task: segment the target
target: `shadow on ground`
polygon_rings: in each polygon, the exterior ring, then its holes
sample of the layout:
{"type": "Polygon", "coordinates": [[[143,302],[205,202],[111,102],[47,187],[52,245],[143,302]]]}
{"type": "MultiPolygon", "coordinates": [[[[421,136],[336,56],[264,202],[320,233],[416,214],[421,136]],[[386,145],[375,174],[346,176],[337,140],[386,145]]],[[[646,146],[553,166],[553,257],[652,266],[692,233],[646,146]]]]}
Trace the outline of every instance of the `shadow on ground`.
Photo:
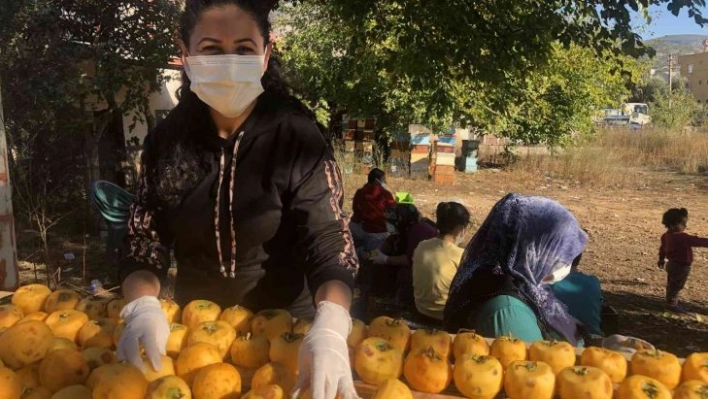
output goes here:
{"type": "Polygon", "coordinates": [[[606,280],[605,283],[608,284],[614,284],[624,286],[637,287],[646,286],[650,286],[651,284],[645,281],[632,280],[624,279],[614,279],[612,280],[606,280]]]}
{"type": "Polygon", "coordinates": [[[683,357],[693,352],[703,352],[708,351],[708,303],[702,302],[685,302],[681,304],[687,313],[683,314],[678,314],[668,311],[663,297],[642,295],[626,292],[604,292],[605,302],[616,309],[619,314],[619,328],[621,334],[633,336],[647,340],[659,348],[676,354],[683,357]]]}

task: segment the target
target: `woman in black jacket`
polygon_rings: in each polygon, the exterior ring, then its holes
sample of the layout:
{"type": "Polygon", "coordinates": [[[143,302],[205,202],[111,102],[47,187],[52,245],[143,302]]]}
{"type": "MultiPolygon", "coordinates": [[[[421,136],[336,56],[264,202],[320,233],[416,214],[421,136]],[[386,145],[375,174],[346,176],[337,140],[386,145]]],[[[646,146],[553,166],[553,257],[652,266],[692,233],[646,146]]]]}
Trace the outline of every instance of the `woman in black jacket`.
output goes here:
{"type": "Polygon", "coordinates": [[[254,311],[272,308],[287,308],[295,317],[306,317],[316,313],[313,328],[301,347],[299,388],[312,387],[315,399],[332,399],[338,391],[347,399],[356,398],[350,370],[346,340],[352,322],[348,312],[351,301],[351,289],[358,264],[346,216],[342,210],[343,190],[340,173],[329,146],[314,121],[313,114],[291,95],[280,77],[270,41],[269,6],[259,0],[187,0],[182,20],[180,37],[185,75],[179,104],[145,140],[137,198],[131,210],[128,239],[130,250],[120,269],[124,295],[129,302],[121,313],[127,324],[118,347],[118,356],[143,368],[138,349],[141,344],[154,367],[160,369],[160,354],[164,354],[169,327],[156,298],[169,267],[169,250],[173,247],[178,266],[175,291],[177,302],[183,305],[194,299],[210,299],[223,307],[240,304],[254,311]]]}

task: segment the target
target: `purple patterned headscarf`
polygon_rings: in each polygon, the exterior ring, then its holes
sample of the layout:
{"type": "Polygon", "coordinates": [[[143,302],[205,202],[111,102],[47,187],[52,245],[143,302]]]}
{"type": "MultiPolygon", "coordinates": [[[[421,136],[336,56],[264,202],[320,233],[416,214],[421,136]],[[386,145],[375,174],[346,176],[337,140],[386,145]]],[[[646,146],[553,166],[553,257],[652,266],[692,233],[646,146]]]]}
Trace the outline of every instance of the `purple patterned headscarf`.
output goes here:
{"type": "Polygon", "coordinates": [[[444,314],[446,324],[466,308],[476,299],[473,283],[476,271],[490,271],[496,275],[510,276],[519,292],[533,308],[539,320],[560,334],[569,342],[576,346],[578,339],[577,322],[568,312],[565,306],[555,298],[548,285],[543,283],[544,278],[560,268],[571,264],[576,257],[582,253],[587,243],[587,234],[583,231],[572,213],[555,201],[541,197],[527,197],[516,194],[509,194],[497,203],[479,230],[467,246],[459,269],[453,281],[444,314]]]}

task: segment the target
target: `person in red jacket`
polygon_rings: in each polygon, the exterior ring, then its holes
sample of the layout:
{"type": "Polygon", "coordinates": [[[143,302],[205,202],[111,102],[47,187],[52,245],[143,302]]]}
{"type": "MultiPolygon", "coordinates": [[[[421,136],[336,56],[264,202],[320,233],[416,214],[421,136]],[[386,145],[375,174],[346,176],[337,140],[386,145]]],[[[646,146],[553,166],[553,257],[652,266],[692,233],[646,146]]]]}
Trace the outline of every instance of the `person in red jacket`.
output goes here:
{"type": "Polygon", "coordinates": [[[681,311],[679,304],[679,294],[688,279],[693,261],[693,247],[708,247],[708,239],[688,234],[685,231],[688,219],[688,211],[684,208],[673,208],[665,212],[662,219],[662,224],[667,227],[667,232],[662,235],[658,264],[659,268],[667,270],[667,277],[666,300],[672,310],[681,311]]]}
{"type": "Polygon", "coordinates": [[[358,250],[370,251],[379,247],[386,239],[390,233],[387,223],[387,213],[392,212],[395,208],[396,202],[392,194],[386,188],[385,172],[378,168],[374,168],[369,172],[367,184],[356,191],[353,201],[353,214],[351,218],[350,228],[356,242],[358,250]]]}

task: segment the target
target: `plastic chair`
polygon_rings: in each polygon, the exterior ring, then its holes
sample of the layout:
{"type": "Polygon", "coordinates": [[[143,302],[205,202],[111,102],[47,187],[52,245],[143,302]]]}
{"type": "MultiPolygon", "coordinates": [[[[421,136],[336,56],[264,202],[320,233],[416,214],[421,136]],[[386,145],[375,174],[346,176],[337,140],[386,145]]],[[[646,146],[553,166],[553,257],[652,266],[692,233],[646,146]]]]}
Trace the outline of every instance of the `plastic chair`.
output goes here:
{"type": "Polygon", "coordinates": [[[106,240],[107,254],[110,263],[115,266],[120,256],[120,250],[123,241],[128,231],[128,222],[130,215],[130,208],[135,199],[135,195],[108,181],[97,181],[92,184],[91,195],[92,201],[101,216],[106,222],[108,229],[108,236],[106,240]]]}
{"type": "Polygon", "coordinates": [[[99,212],[106,222],[117,225],[123,225],[127,226],[131,206],[135,199],[135,195],[130,193],[118,186],[108,181],[97,181],[93,183],[91,193],[93,202],[99,212]]]}

